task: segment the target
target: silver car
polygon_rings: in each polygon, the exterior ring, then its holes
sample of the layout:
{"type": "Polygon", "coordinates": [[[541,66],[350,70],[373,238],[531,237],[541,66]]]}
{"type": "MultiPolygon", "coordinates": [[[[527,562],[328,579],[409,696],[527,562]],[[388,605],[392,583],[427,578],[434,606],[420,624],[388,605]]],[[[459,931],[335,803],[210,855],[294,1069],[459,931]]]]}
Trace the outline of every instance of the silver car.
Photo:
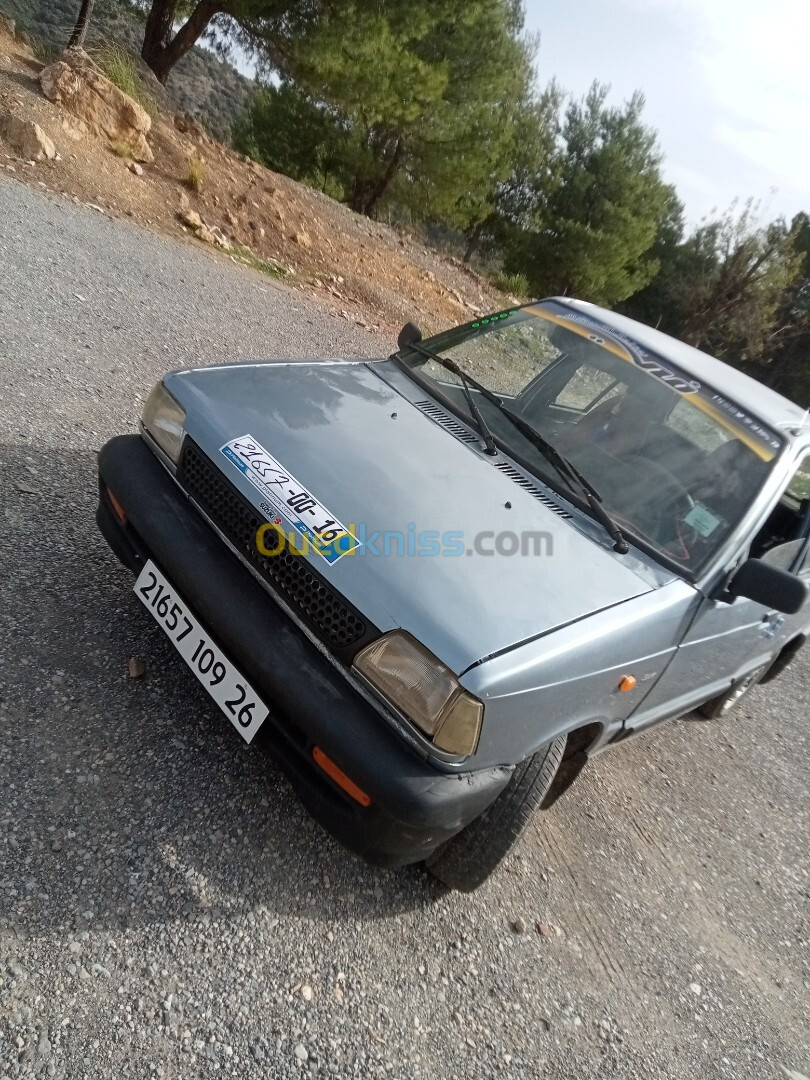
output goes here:
{"type": "Polygon", "coordinates": [[[376,864],[394,866],[422,861],[441,882],[466,891],[481,884],[508,852],[536,809],[549,805],[574,781],[591,756],[659,723],[692,711],[719,717],[755,683],[776,677],[803,644],[810,621],[810,428],[805,411],[733,368],[645,326],[580,301],[552,299],[496,313],[425,340],[411,323],[400,334],[399,351],[385,359],[290,360],[199,368],[169,373],[148,397],[139,435],[114,438],[100,451],[99,527],[116,555],[136,574],[135,592],[241,736],[271,749],[311,813],[346,846],[376,864]]]}

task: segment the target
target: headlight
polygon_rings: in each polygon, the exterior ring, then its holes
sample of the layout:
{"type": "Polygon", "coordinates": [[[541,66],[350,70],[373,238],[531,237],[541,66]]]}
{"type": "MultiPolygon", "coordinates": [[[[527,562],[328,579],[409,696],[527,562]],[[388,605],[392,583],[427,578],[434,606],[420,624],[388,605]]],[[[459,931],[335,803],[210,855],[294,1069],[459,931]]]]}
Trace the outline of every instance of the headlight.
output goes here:
{"type": "Polygon", "coordinates": [[[455,675],[440,661],[408,634],[402,631],[393,631],[364,648],[355,658],[354,667],[385,697],[426,734],[430,736],[437,747],[452,754],[467,755],[475,753],[479,741],[484,709],[483,703],[462,689],[455,675]]]}
{"type": "Polygon", "coordinates": [[[166,389],[162,382],[159,382],[150,393],[142,413],[142,424],[145,429],[174,464],[178,463],[184,432],[185,412],[166,389]]]}

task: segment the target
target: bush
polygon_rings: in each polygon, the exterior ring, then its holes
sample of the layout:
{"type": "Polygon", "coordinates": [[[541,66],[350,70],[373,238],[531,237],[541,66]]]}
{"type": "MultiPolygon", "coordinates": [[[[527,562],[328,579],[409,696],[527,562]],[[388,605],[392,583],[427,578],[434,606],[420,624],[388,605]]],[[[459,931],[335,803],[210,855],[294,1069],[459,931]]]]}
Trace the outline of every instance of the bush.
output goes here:
{"type": "Polygon", "coordinates": [[[157,111],[157,103],[154,98],[146,89],[138,69],[138,62],[129,52],[116,42],[110,41],[93,51],[93,58],[109,80],[123,92],[135,100],[153,118],[157,111]]]}
{"type": "Polygon", "coordinates": [[[504,271],[498,271],[490,276],[490,281],[495,287],[504,292],[519,298],[527,298],[531,296],[531,287],[528,278],[522,273],[518,272],[512,273],[508,273],[504,271]]]}
{"type": "Polygon", "coordinates": [[[206,170],[204,161],[199,157],[193,157],[188,159],[185,181],[186,185],[193,191],[198,192],[202,189],[205,177],[206,170]]]}

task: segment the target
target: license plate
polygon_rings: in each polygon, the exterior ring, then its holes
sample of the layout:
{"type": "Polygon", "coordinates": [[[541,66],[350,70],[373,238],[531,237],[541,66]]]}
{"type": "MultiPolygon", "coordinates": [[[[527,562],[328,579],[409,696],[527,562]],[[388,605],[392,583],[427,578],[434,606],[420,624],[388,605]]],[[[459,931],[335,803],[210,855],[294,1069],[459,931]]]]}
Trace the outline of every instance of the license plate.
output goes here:
{"type": "Polygon", "coordinates": [[[205,629],[192,614],[180,596],[152,562],[148,560],[134,584],[135,593],[165,632],[180,654],[210,695],[248,744],[268,715],[268,708],[240,672],[213,642],[205,629]]]}
{"type": "MultiPolygon", "coordinates": [[[[304,542],[296,544],[296,550],[304,554],[316,553],[330,564],[355,551],[361,544],[352,531],[335,518],[322,503],[298,482],[290,472],[249,434],[231,441],[220,448],[221,452],[264,497],[260,505],[269,522],[279,526],[282,519],[275,516],[279,513],[290,522],[304,542]]],[[[276,542],[271,536],[267,542],[271,550],[275,549],[276,542]]]]}

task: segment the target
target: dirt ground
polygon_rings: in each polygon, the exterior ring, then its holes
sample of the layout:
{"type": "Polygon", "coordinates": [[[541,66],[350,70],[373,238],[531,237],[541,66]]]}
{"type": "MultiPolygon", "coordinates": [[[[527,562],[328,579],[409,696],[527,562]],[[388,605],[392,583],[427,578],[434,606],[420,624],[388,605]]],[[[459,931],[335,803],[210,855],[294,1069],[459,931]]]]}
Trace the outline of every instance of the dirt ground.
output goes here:
{"type": "Polygon", "coordinates": [[[365,328],[390,330],[410,319],[433,331],[514,302],[461,262],[430,250],[415,238],[355,213],[326,196],[272,172],[214,141],[197,125],[162,111],[155,117],[149,140],[156,160],[136,176],[104,137],[85,136],[76,142],[63,123],[69,116],[40,93],[38,76],[42,66],[27,46],[0,31],[0,114],[9,112],[35,121],[56,144],[59,160],[33,164],[17,158],[0,137],[0,167],[24,180],[62,194],[112,216],[133,218],[145,227],[177,237],[186,233],[192,243],[198,243],[177,219],[178,211],[194,209],[208,226],[218,226],[235,246],[274,266],[289,283],[319,294],[347,319],[365,328]],[[190,160],[202,160],[205,180],[197,193],[185,185],[190,160]]]}

